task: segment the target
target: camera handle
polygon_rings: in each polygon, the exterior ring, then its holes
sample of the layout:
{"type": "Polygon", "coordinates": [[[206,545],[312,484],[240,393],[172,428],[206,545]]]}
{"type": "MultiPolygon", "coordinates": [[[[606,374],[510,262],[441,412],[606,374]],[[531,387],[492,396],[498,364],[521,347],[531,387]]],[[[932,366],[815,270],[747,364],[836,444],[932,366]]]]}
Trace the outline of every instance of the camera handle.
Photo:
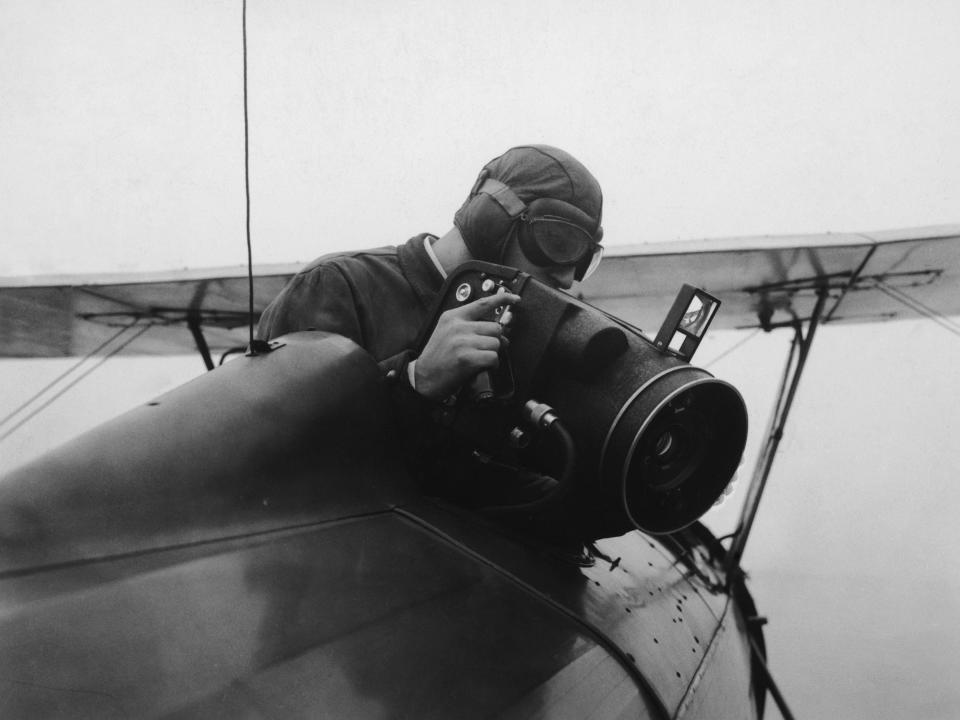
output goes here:
{"type": "MultiPolygon", "coordinates": [[[[504,400],[513,396],[514,388],[513,377],[508,353],[504,352],[503,345],[499,352],[500,365],[502,369],[500,374],[505,376],[510,380],[508,388],[500,387],[493,372],[486,370],[482,371],[475,376],[468,386],[469,399],[473,402],[479,404],[489,403],[495,399],[504,400]]],[[[500,306],[496,311],[498,316],[496,320],[501,327],[503,337],[509,340],[510,327],[513,319],[513,313],[510,306],[500,306]]],[[[508,291],[503,285],[499,285],[496,290],[496,294],[502,294],[508,291]]]]}

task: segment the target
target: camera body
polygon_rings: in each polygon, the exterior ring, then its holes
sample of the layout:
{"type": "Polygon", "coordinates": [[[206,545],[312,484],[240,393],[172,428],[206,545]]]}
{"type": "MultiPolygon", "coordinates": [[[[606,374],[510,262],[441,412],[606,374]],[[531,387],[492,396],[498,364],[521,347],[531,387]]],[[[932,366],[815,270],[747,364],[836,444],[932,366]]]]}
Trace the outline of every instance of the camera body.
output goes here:
{"type": "MultiPolygon", "coordinates": [[[[445,425],[480,452],[493,457],[512,457],[536,472],[569,475],[569,486],[528,520],[544,532],[587,539],[620,535],[635,527],[650,533],[668,533],[686,526],[705,513],[722,493],[738,467],[746,440],[747,414],[741,395],[729,384],[690,364],[689,342],[685,354],[663,342],[654,342],[629,324],[512,268],[472,260],[457,268],[446,280],[436,312],[424,335],[424,344],[442,312],[504,289],[521,296],[523,302],[498,314],[509,340],[497,369],[464,387],[447,411],[445,425]],[[555,445],[539,439],[544,404],[563,424],[573,441],[574,456],[561,460],[574,466],[558,469],[555,445]]],[[[694,293],[713,301],[713,306],[698,304],[712,316],[718,302],[686,285],[671,314],[678,326],[697,327],[697,342],[710,321],[691,323],[691,314],[675,310],[694,293]]],[[[672,334],[667,327],[657,337],[672,334]]]]}

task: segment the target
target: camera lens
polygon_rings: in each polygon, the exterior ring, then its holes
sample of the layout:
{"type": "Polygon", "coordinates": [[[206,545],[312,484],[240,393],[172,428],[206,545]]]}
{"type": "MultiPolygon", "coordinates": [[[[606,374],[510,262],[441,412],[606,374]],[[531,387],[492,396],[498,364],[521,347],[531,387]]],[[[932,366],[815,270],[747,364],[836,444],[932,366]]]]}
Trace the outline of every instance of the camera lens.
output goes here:
{"type": "Polygon", "coordinates": [[[706,417],[694,410],[679,410],[669,408],[657,418],[648,433],[653,439],[647,443],[642,440],[630,466],[629,475],[637,475],[652,489],[663,492],[679,486],[689,478],[701,462],[706,439],[705,434],[706,417]]]}
{"type": "Polygon", "coordinates": [[[657,408],[636,435],[633,451],[627,459],[623,477],[623,495],[628,513],[635,524],[649,532],[670,532],[690,523],[711,507],[731,477],[742,449],[745,432],[745,415],[738,394],[725,384],[714,381],[703,381],[682,388],[657,408]]]}

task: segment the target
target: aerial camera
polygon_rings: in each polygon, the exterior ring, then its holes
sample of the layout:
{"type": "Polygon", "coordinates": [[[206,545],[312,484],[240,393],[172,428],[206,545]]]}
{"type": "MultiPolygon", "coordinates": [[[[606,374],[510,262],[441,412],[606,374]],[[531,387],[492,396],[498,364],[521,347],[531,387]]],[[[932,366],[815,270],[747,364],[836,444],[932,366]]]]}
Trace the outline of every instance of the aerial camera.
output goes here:
{"type": "Polygon", "coordinates": [[[649,533],[666,533],[681,529],[703,515],[722,494],[737,469],[746,441],[747,415],[742,398],[734,387],[689,364],[720,303],[702,290],[684,284],[654,341],[627,323],[513,268],[473,261],[458,267],[447,279],[430,330],[443,311],[498,292],[510,291],[523,297],[519,308],[501,308],[497,315],[510,339],[497,370],[482,374],[460,392],[444,422],[486,457],[507,458],[519,465],[563,479],[550,502],[541,503],[526,517],[526,524],[545,533],[586,539],[619,535],[635,527],[649,533]],[[559,445],[542,429],[559,429],[559,445]]]}

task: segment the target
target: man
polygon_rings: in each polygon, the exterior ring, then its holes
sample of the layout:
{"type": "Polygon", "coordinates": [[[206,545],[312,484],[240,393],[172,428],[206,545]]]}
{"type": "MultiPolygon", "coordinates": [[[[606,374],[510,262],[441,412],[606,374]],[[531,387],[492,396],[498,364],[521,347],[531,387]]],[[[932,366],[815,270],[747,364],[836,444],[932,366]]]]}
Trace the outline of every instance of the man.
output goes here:
{"type": "Polygon", "coordinates": [[[502,327],[492,319],[495,307],[515,304],[520,298],[507,292],[444,312],[419,356],[415,347],[448,272],[471,258],[515,267],[552,286],[565,289],[592,271],[600,259],[602,196],[598,182],[582,164],[563,150],[545,145],[517,146],[486,164],[466,200],[455,215],[453,228],[439,238],[426,233],[413,237],[403,246],[323,256],[298,273],[264,312],[257,333],[266,340],[297,330],[315,329],[343,334],[368,351],[380,364],[389,379],[408,386],[430,402],[446,398],[477,373],[497,367],[502,327]]]}

